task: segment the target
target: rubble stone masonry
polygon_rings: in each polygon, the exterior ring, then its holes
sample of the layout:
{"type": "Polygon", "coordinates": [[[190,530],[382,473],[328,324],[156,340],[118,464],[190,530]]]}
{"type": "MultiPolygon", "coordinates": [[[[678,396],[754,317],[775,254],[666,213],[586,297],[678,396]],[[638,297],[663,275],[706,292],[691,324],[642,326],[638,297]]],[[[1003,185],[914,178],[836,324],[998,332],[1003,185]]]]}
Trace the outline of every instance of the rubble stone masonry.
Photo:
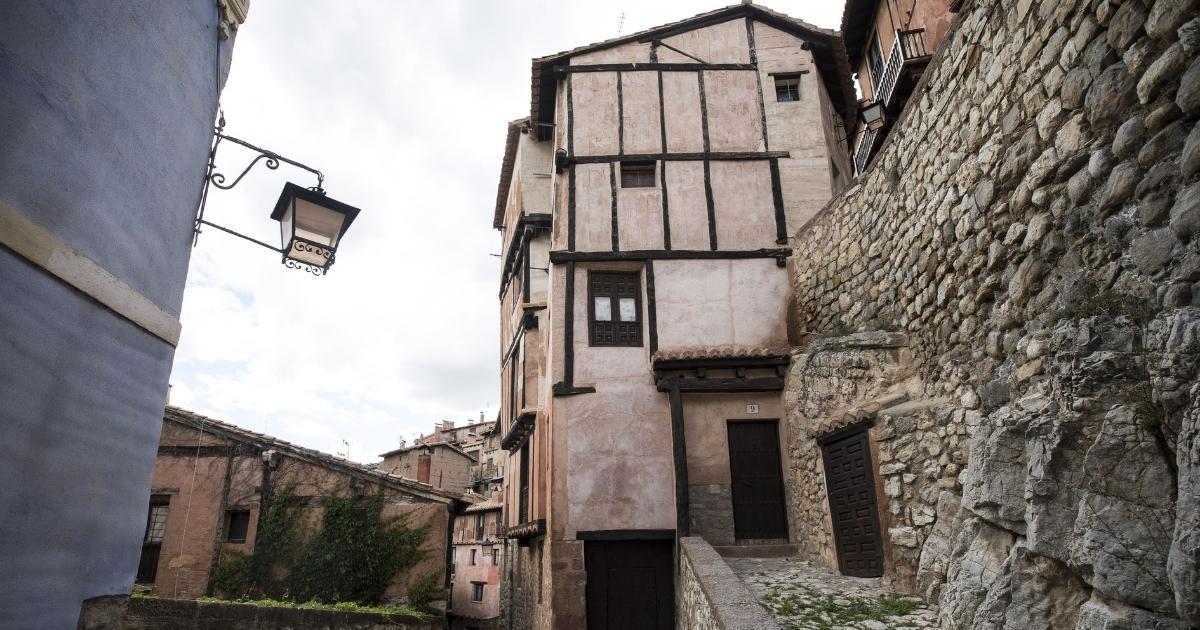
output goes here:
{"type": "Polygon", "coordinates": [[[1200,323],[1200,43],[1200,4],[1194,0],[977,0],[968,3],[869,170],[794,236],[792,331],[799,339],[786,390],[792,464],[787,473],[795,540],[814,559],[836,567],[818,438],[854,424],[868,425],[883,539],[885,581],[938,603],[943,628],[1188,628],[1200,623],[1200,323]]]}

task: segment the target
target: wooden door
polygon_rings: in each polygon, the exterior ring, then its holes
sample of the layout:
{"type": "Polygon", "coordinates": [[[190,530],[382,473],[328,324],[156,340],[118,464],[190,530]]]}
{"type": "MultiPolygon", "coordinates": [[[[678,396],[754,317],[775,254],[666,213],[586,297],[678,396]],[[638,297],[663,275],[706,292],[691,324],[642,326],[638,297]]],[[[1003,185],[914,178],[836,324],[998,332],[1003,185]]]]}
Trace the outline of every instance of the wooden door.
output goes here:
{"type": "Polygon", "coordinates": [[[773,420],[752,422],[728,421],[728,435],[735,539],[788,539],[779,445],[778,422],[773,420]]]}
{"type": "Polygon", "coordinates": [[[866,428],[823,444],[823,455],[835,542],[840,570],[845,575],[863,577],[877,577],[883,574],[883,562],[875,490],[875,481],[866,428]]]}
{"type": "Polygon", "coordinates": [[[585,546],[587,626],[588,630],[674,630],[674,597],[673,540],[656,540],[652,541],[586,541],[585,546]]]}

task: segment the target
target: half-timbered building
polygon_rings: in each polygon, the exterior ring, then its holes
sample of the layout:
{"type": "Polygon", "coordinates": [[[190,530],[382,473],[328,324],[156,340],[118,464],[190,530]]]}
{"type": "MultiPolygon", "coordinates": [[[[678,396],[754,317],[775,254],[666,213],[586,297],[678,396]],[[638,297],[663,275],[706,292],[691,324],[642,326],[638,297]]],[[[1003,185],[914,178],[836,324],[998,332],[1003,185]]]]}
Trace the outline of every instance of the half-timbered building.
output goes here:
{"type": "Polygon", "coordinates": [[[678,536],[696,535],[723,549],[790,542],[783,475],[786,439],[781,398],[788,343],[789,257],[788,237],[843,187],[852,173],[845,133],[857,110],[844,47],[838,35],[753,4],[740,4],[628,36],[533,60],[530,116],[509,123],[493,225],[502,232],[501,306],[502,446],[509,454],[504,516],[509,547],[502,597],[514,628],[673,628],[673,546],[678,536]]]}

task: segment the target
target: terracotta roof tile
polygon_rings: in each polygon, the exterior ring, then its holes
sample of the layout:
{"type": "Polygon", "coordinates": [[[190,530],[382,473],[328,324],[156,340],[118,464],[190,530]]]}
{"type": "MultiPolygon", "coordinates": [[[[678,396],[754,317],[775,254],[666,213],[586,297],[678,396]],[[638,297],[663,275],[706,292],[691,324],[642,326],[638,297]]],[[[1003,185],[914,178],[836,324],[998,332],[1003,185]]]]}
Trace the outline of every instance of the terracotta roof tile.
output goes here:
{"type": "Polygon", "coordinates": [[[774,357],[785,357],[790,355],[790,349],[786,346],[761,346],[749,347],[727,345],[707,347],[692,348],[677,350],[658,350],[652,357],[653,361],[670,361],[704,359],[728,359],[774,357]]]}

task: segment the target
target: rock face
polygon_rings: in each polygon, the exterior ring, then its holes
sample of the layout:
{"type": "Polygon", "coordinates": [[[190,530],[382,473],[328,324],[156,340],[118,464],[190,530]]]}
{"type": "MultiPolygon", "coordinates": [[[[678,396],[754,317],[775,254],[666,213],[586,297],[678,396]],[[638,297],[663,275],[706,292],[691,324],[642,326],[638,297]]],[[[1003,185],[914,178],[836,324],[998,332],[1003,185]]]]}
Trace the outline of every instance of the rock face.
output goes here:
{"type": "Polygon", "coordinates": [[[1200,626],[1200,180],[1200,99],[1200,2],[1193,0],[1001,0],[970,4],[927,70],[918,93],[865,174],[793,237],[794,329],[811,334],[796,349],[786,384],[791,464],[787,477],[794,538],[813,560],[837,567],[820,446],[821,436],[859,424],[869,430],[886,583],[940,604],[940,627],[998,629],[1179,629],[1200,626]],[[980,46],[977,63],[966,63],[968,42],[980,46]]]}

